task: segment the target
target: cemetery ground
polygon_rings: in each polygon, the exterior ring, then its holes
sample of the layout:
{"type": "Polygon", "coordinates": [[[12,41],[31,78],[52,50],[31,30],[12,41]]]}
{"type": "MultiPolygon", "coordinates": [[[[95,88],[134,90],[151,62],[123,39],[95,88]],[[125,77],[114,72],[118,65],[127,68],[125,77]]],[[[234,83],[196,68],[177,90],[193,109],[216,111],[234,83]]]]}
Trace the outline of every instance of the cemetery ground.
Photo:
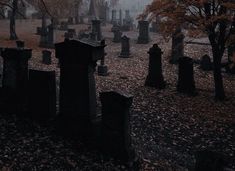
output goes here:
{"type": "MultiPolygon", "coordinates": [[[[140,170],[192,170],[195,162],[195,152],[205,149],[218,152],[225,156],[228,168],[235,169],[235,145],[234,141],[235,117],[235,76],[223,72],[224,83],[227,99],[222,102],[218,102],[214,101],[214,88],[213,75],[212,71],[202,71],[198,65],[194,65],[196,87],[198,92],[197,96],[193,97],[177,93],[176,89],[177,79],[177,65],[168,64],[171,46],[171,42],[165,42],[163,38],[160,34],[154,33],[150,33],[151,43],[144,45],[136,44],[138,33],[136,30],[123,33],[131,38],[131,58],[118,58],[121,49],[120,44],[112,42],[113,35],[110,24],[102,28],[103,35],[106,39],[107,46],[105,50],[107,54],[105,62],[109,70],[109,75],[105,77],[95,75],[96,78],[98,109],[101,108],[99,97],[99,92],[111,90],[123,91],[133,95],[134,99],[131,111],[132,140],[141,161],[140,170]],[[143,86],[148,73],[148,56],[147,52],[153,43],[158,43],[163,52],[163,72],[164,78],[167,83],[166,89],[159,90],[143,86]]],[[[45,127],[24,118],[20,118],[14,115],[6,115],[1,112],[0,119],[0,168],[4,169],[25,170],[129,170],[112,159],[107,159],[95,150],[87,147],[83,144],[73,140],[68,140],[54,134],[54,131],[52,127],[53,121],[49,121],[45,127]]],[[[41,63],[42,57],[41,51],[44,49],[38,47],[39,41],[39,36],[35,35],[36,27],[40,25],[40,21],[35,20],[17,21],[16,29],[19,38],[25,41],[26,47],[33,48],[33,55],[29,62],[29,69],[48,70],[55,70],[57,74],[57,90],[59,87],[59,72],[58,63],[53,50],[53,56],[52,65],[45,65],[41,63]]],[[[212,56],[210,46],[192,45],[185,45],[185,55],[191,57],[196,60],[201,58],[205,54],[212,56]]],[[[0,47],[15,47],[15,41],[9,41],[9,22],[0,20],[0,47]]],[[[63,36],[64,32],[56,30],[56,36],[57,42],[63,41],[63,36]]],[[[88,27],[88,25],[76,25],[69,27],[76,28],[77,32],[88,27]]],[[[203,38],[198,41],[204,41],[203,38]]]]}

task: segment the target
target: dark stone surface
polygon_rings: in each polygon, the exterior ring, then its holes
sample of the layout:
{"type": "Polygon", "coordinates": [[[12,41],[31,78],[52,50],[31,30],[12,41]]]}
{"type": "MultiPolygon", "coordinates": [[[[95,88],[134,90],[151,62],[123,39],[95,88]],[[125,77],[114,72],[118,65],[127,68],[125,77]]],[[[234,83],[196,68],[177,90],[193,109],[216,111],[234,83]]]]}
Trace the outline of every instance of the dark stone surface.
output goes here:
{"type": "Polygon", "coordinates": [[[92,33],[96,35],[96,40],[99,41],[102,39],[101,25],[101,21],[99,20],[92,20],[92,33]]]}
{"type": "Polygon", "coordinates": [[[100,98],[102,105],[102,127],[101,131],[102,141],[101,139],[102,146],[102,150],[105,154],[121,160],[122,161],[127,162],[134,159],[134,152],[132,146],[131,137],[130,114],[130,108],[132,104],[133,98],[132,96],[119,93],[110,91],[112,92],[104,92],[100,93],[100,98]]]}
{"type": "Polygon", "coordinates": [[[205,71],[209,71],[213,69],[213,63],[211,61],[210,56],[206,55],[203,55],[201,59],[200,66],[201,69],[205,71]]]}
{"type": "Polygon", "coordinates": [[[137,22],[139,23],[139,36],[137,42],[139,44],[148,44],[150,40],[149,39],[149,22],[147,21],[141,21],[137,22]]]}
{"type": "Polygon", "coordinates": [[[31,58],[32,54],[32,50],[30,49],[8,48],[4,48],[6,49],[3,49],[1,55],[3,58],[3,75],[2,86],[5,92],[7,101],[6,104],[7,111],[5,112],[20,114],[24,114],[27,110],[27,99],[28,77],[28,60],[31,58]]]}
{"type": "Polygon", "coordinates": [[[179,28],[173,33],[172,38],[172,49],[170,63],[174,64],[178,63],[179,58],[183,57],[184,55],[184,35],[181,30],[181,28],[179,28]]]}
{"type": "Polygon", "coordinates": [[[116,43],[120,43],[121,42],[122,34],[121,30],[120,29],[117,29],[113,30],[114,35],[113,42],[116,43]]]}
{"type": "Polygon", "coordinates": [[[17,48],[24,48],[25,46],[25,42],[20,40],[17,40],[16,43],[17,48]]]}
{"type": "Polygon", "coordinates": [[[225,163],[225,162],[222,155],[220,155],[217,153],[210,151],[206,151],[200,151],[196,153],[196,162],[195,166],[194,171],[224,171],[225,163]]]}
{"type": "Polygon", "coordinates": [[[29,117],[37,121],[42,122],[48,122],[51,118],[56,116],[56,80],[55,71],[45,71],[29,70],[29,93],[28,91],[29,99],[29,117]]]}
{"type": "Polygon", "coordinates": [[[103,45],[98,42],[94,42],[86,39],[80,40],[68,40],[64,42],[55,45],[56,49],[56,56],[59,60],[60,66],[60,106],[58,122],[58,128],[60,132],[70,136],[85,138],[91,135],[93,127],[92,122],[96,117],[96,93],[94,73],[96,65],[97,60],[102,59],[104,53],[104,49],[105,45],[103,45]]]}
{"type": "Polygon", "coordinates": [[[127,36],[123,36],[121,39],[121,52],[119,56],[119,57],[124,58],[129,58],[130,56],[130,40],[127,36]]]}
{"type": "Polygon", "coordinates": [[[112,24],[117,23],[117,11],[116,10],[112,10],[111,22],[112,24]]]}
{"type": "Polygon", "coordinates": [[[147,86],[154,87],[160,89],[165,88],[165,83],[162,72],[162,53],[163,53],[160,48],[159,48],[157,44],[154,44],[153,47],[151,47],[148,53],[149,53],[149,67],[147,79],[146,78],[145,85],[147,86]]]}
{"type": "Polygon", "coordinates": [[[41,35],[42,29],[41,27],[37,27],[36,34],[37,35],[41,35]]]}
{"type": "Polygon", "coordinates": [[[180,59],[179,57],[179,61],[178,78],[177,91],[183,93],[190,95],[196,95],[196,91],[194,77],[193,60],[192,58],[186,57],[181,57],[180,59]]]}
{"type": "Polygon", "coordinates": [[[51,56],[52,52],[47,50],[43,50],[42,53],[42,63],[45,64],[50,65],[51,63],[51,56]]]}

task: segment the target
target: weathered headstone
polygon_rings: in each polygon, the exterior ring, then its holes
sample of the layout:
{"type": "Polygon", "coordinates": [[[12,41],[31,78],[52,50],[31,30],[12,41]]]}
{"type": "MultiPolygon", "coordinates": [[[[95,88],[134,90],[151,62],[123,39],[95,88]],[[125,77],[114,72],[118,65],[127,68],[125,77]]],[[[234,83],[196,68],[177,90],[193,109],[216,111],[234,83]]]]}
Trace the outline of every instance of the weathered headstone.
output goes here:
{"type": "Polygon", "coordinates": [[[121,42],[122,34],[121,30],[117,28],[118,29],[113,30],[114,35],[113,42],[116,43],[120,43],[121,42]]]}
{"type": "MultiPolygon", "coordinates": [[[[108,55],[104,52],[106,51],[103,52],[103,57],[102,57],[100,65],[98,65],[98,75],[101,76],[107,76],[108,74],[108,68],[105,64],[105,56],[108,55]]],[[[101,43],[101,44],[105,45],[105,41],[104,39],[101,43]]]]}
{"type": "Polygon", "coordinates": [[[160,48],[159,48],[157,44],[154,44],[153,47],[151,47],[148,53],[149,53],[149,67],[148,74],[147,78],[145,82],[145,86],[155,87],[156,88],[160,89],[165,88],[166,83],[165,83],[162,72],[162,53],[163,53],[160,48]]]}
{"type": "Polygon", "coordinates": [[[45,71],[29,70],[29,93],[28,91],[29,97],[29,117],[37,121],[44,122],[44,121],[48,122],[51,118],[56,116],[56,80],[55,71],[45,71]]]}
{"type": "Polygon", "coordinates": [[[114,8],[112,11],[111,23],[113,24],[117,23],[117,12],[114,8]]]}
{"type": "Polygon", "coordinates": [[[158,31],[157,26],[157,22],[152,22],[151,25],[150,31],[156,33],[158,31]]]}
{"type": "Polygon", "coordinates": [[[200,62],[200,68],[205,71],[209,71],[213,69],[213,63],[211,61],[210,56],[206,55],[203,55],[200,62]]]}
{"type": "Polygon", "coordinates": [[[174,64],[178,63],[179,58],[183,57],[184,55],[184,34],[182,32],[180,27],[179,26],[173,34],[172,37],[172,49],[170,63],[174,64]]]}
{"type": "Polygon", "coordinates": [[[133,159],[135,154],[133,149],[132,146],[131,138],[130,117],[130,108],[132,104],[133,98],[131,95],[129,95],[121,93],[114,92],[110,91],[112,92],[104,92],[100,93],[100,98],[102,106],[102,127],[101,132],[102,142],[101,147],[102,145],[102,150],[105,154],[121,160],[121,161],[128,162],[133,159]]]}
{"type": "Polygon", "coordinates": [[[56,56],[59,60],[60,66],[60,99],[59,122],[58,129],[60,129],[60,132],[65,133],[69,136],[73,136],[83,138],[90,137],[92,130],[92,122],[96,117],[96,93],[94,73],[96,65],[97,60],[102,59],[105,45],[86,39],[80,40],[68,40],[61,43],[55,44],[56,56]]]}
{"type": "Polygon", "coordinates": [[[123,36],[121,39],[121,52],[119,56],[119,57],[124,58],[129,58],[130,56],[130,38],[126,37],[128,36],[123,36]]]}
{"type": "Polygon", "coordinates": [[[225,166],[225,162],[222,156],[214,152],[205,150],[206,151],[201,151],[196,153],[195,158],[196,156],[196,162],[195,166],[194,171],[224,171],[225,166]]]}
{"type": "Polygon", "coordinates": [[[140,44],[148,44],[149,42],[149,22],[147,21],[140,21],[138,22],[139,24],[139,35],[137,43],[140,44]]]}
{"type": "Polygon", "coordinates": [[[28,61],[31,57],[32,55],[32,51],[33,50],[24,48],[25,49],[15,48],[4,48],[2,51],[1,55],[3,58],[3,75],[2,86],[7,96],[6,99],[6,106],[8,112],[15,112],[18,114],[24,114],[27,110],[27,101],[28,69],[28,61]]]}
{"type": "Polygon", "coordinates": [[[50,65],[51,63],[51,56],[52,52],[47,50],[43,50],[42,53],[42,63],[45,64],[50,65]]]}
{"type": "Polygon", "coordinates": [[[92,20],[92,33],[97,35],[96,39],[97,37],[97,41],[100,41],[102,38],[101,25],[101,21],[99,20],[92,20]]]}
{"type": "Polygon", "coordinates": [[[194,77],[193,60],[192,58],[186,57],[181,57],[180,59],[179,57],[179,61],[178,78],[177,91],[183,93],[190,95],[196,95],[196,91],[194,77]]]}

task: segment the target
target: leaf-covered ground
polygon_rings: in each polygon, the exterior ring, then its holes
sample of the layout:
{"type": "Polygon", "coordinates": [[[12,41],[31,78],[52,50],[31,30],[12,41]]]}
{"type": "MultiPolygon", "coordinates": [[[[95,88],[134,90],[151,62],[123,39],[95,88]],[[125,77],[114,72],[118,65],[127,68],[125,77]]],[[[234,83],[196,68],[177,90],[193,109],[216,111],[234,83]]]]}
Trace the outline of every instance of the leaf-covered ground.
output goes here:
{"type": "MultiPolygon", "coordinates": [[[[105,62],[109,69],[109,76],[105,77],[101,77],[96,74],[98,107],[100,107],[99,92],[111,90],[120,90],[134,95],[134,100],[131,111],[131,120],[133,144],[142,160],[141,167],[142,170],[188,170],[192,169],[195,162],[194,153],[199,150],[207,149],[221,153],[227,157],[229,162],[228,167],[235,168],[234,162],[235,158],[234,153],[235,149],[234,136],[235,123],[234,119],[235,111],[235,76],[230,75],[223,73],[225,90],[228,98],[223,102],[215,102],[213,96],[214,86],[212,72],[206,72],[199,69],[197,64],[194,68],[196,85],[199,95],[195,97],[190,97],[176,92],[177,74],[177,66],[168,63],[171,45],[170,42],[165,42],[159,34],[151,33],[151,42],[146,45],[140,45],[135,43],[139,32],[135,31],[123,33],[131,38],[131,58],[126,59],[118,58],[120,51],[120,45],[112,42],[113,35],[110,31],[111,27],[108,25],[102,28],[107,45],[106,50],[107,54],[105,62]],[[153,43],[158,43],[164,53],[163,56],[163,72],[167,87],[163,90],[145,87],[144,84],[147,74],[148,68],[148,56],[147,52],[153,43]]],[[[52,127],[43,127],[24,119],[13,116],[7,116],[3,114],[0,117],[0,128],[1,132],[0,149],[0,168],[6,169],[9,168],[20,170],[125,170],[125,167],[120,165],[112,160],[106,159],[99,153],[94,150],[88,149],[82,143],[69,141],[55,135],[52,127]]],[[[33,49],[33,55],[29,63],[30,68],[44,70],[56,70],[57,74],[57,81],[59,78],[59,69],[53,52],[53,64],[48,66],[41,64],[41,48],[38,48],[39,37],[34,34],[36,31],[36,26],[40,26],[40,21],[29,20],[27,21],[17,21],[17,28],[18,36],[26,42],[26,46],[33,49]]],[[[211,50],[209,46],[191,45],[185,45],[185,55],[198,59],[205,54],[211,55],[211,50]]],[[[5,21],[0,21],[0,47],[15,46],[14,42],[8,40],[9,35],[8,32],[9,23],[5,21]]],[[[64,32],[57,30],[56,35],[57,42],[62,41],[64,32]]],[[[89,27],[86,25],[80,26],[73,26],[77,31],[89,27]]],[[[201,39],[198,41],[206,41],[206,39],[201,39]]],[[[224,59],[226,62],[226,55],[224,59]]]]}

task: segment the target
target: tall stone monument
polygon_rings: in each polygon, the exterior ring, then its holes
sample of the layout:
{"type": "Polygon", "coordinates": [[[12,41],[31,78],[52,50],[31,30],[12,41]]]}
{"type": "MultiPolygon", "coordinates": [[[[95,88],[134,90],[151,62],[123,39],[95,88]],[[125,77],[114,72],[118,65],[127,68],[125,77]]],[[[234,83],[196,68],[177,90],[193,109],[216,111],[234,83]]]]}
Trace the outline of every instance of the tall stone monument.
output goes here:
{"type": "Polygon", "coordinates": [[[81,138],[89,137],[92,133],[93,125],[93,120],[95,120],[97,115],[96,112],[96,91],[94,74],[97,60],[101,60],[104,53],[104,49],[105,45],[99,42],[95,42],[88,39],[84,39],[80,40],[67,40],[61,43],[55,44],[56,56],[59,60],[60,66],[60,105],[58,123],[58,128],[60,132],[64,133],[69,136],[73,136],[81,138]]]}

